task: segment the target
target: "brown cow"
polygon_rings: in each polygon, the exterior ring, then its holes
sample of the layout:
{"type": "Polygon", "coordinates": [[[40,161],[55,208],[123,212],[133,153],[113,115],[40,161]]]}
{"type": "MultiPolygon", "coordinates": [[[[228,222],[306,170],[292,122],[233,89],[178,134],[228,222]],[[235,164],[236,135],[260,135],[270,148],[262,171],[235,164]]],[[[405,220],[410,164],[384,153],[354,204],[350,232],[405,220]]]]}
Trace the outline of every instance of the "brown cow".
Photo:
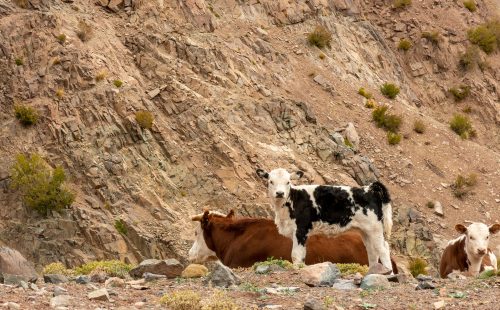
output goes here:
{"type": "MultiPolygon", "coordinates": [[[[212,258],[219,258],[224,265],[231,267],[251,267],[255,262],[264,261],[270,257],[279,258],[291,261],[291,255],[292,241],[278,233],[277,228],[273,220],[261,218],[235,218],[232,209],[227,216],[214,212],[205,211],[203,215],[193,216],[192,221],[201,221],[195,233],[196,239],[188,254],[191,261],[202,262],[212,258]]],[[[369,264],[366,250],[360,235],[355,231],[350,231],[329,238],[323,235],[313,235],[307,240],[305,264],[313,264],[328,261],[335,263],[357,263],[363,265],[369,264]]],[[[392,263],[393,270],[397,274],[397,269],[393,260],[392,263]]]]}
{"type": "Polygon", "coordinates": [[[500,224],[494,224],[489,227],[482,223],[473,223],[467,227],[460,224],[455,225],[455,229],[463,235],[453,240],[449,241],[447,246],[444,251],[440,263],[440,277],[445,278],[454,271],[466,271],[473,276],[486,269],[490,269],[497,270],[497,259],[493,252],[488,248],[489,236],[500,231],[500,224]]]}

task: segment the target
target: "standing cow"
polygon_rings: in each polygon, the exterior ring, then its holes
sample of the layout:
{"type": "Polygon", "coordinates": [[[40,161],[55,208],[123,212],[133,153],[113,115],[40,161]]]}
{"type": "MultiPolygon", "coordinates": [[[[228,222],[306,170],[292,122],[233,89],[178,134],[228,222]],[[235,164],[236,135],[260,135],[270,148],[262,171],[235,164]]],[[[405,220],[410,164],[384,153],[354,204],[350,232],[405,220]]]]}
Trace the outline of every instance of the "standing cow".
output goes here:
{"type": "Polygon", "coordinates": [[[390,196],[385,186],[379,182],[374,182],[368,186],[360,187],[321,185],[305,185],[293,186],[290,181],[303,177],[303,171],[298,171],[291,174],[284,169],[280,168],[268,172],[261,169],[256,170],[258,176],[267,181],[268,185],[268,194],[274,208],[275,220],[279,233],[292,239],[293,243],[291,256],[294,264],[303,263],[306,252],[305,244],[309,235],[320,233],[330,235],[334,235],[353,228],[360,231],[366,248],[370,267],[377,263],[379,259],[386,268],[391,269],[390,251],[387,243],[384,238],[384,233],[389,239],[392,227],[392,210],[390,196]]]}

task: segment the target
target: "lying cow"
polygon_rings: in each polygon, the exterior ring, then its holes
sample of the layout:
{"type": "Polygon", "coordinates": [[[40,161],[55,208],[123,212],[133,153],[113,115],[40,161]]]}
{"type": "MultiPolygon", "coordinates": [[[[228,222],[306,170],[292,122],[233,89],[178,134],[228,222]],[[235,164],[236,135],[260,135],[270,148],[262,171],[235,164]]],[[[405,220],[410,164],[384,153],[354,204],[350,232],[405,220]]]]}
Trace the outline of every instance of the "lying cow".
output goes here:
{"type": "Polygon", "coordinates": [[[306,254],[305,245],[309,236],[318,233],[333,235],[355,228],[360,231],[367,251],[369,266],[372,266],[380,260],[386,268],[391,269],[390,251],[384,238],[384,233],[389,239],[392,227],[392,210],[389,193],[382,183],[376,182],[364,187],[357,187],[322,185],[305,185],[295,186],[291,184],[291,180],[298,179],[303,176],[303,171],[298,171],[291,174],[284,169],[280,168],[268,173],[261,169],[256,170],[257,175],[268,182],[268,193],[275,211],[275,220],[279,233],[293,240],[292,257],[293,263],[302,263],[306,254]]]}
{"type": "MultiPolygon", "coordinates": [[[[292,241],[278,233],[276,226],[272,220],[261,218],[235,218],[233,210],[226,216],[216,212],[205,211],[205,213],[192,217],[192,220],[200,222],[195,232],[195,241],[189,252],[189,261],[204,262],[212,258],[219,258],[224,265],[231,267],[251,267],[255,262],[264,261],[270,257],[280,258],[291,261],[290,255],[292,247],[292,241]]],[[[306,246],[307,250],[305,260],[305,264],[313,264],[328,261],[335,263],[357,263],[363,265],[368,265],[368,259],[365,247],[359,234],[353,231],[349,231],[333,237],[327,237],[323,235],[315,235],[308,239],[306,246]]],[[[397,272],[396,264],[392,261],[393,270],[397,272]]]]}
{"type": "Polygon", "coordinates": [[[442,255],[440,263],[440,277],[445,278],[455,270],[460,271],[466,271],[473,276],[486,269],[490,269],[497,270],[497,261],[496,257],[488,247],[489,240],[489,236],[500,231],[500,224],[496,224],[489,226],[482,223],[473,223],[466,227],[458,223],[455,228],[461,235],[461,236],[449,242],[442,255]]]}

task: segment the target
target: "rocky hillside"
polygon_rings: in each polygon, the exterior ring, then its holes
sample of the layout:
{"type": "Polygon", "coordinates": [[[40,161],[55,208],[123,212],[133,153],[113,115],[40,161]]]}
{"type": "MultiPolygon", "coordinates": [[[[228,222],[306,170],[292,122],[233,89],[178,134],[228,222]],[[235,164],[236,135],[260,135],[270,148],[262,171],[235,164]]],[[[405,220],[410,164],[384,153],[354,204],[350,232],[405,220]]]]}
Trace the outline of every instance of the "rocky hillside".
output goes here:
{"type": "Polygon", "coordinates": [[[467,30],[493,19],[500,9],[495,1],[477,0],[477,11],[469,12],[460,1],[416,1],[410,6],[395,9],[393,1],[339,0],[248,1],[100,0],[9,0],[0,2],[0,186],[0,243],[16,249],[39,267],[58,260],[71,267],[90,260],[116,258],[135,263],[149,257],[184,259],[194,236],[189,216],[205,206],[223,210],[233,208],[242,215],[272,216],[263,186],[254,174],[256,167],[300,169],[306,172],[306,182],[362,185],[379,178],[389,186],[394,200],[396,231],[392,246],[402,257],[424,255],[435,263],[443,242],[455,235],[453,226],[466,220],[492,223],[500,219],[500,112],[499,99],[500,63],[497,52],[488,54],[478,50],[469,71],[460,67],[460,57],[472,45],[467,38],[467,30]],[[18,193],[10,188],[11,167],[17,153],[40,153],[52,167],[61,165],[69,176],[69,185],[78,195],[70,209],[44,217],[23,206],[18,193]],[[375,125],[365,99],[356,93],[361,86],[373,94],[375,104],[386,104],[403,119],[401,143],[389,146],[385,131],[375,125]],[[477,137],[463,140],[450,129],[449,122],[455,112],[469,115],[477,137]],[[451,186],[458,175],[476,174],[478,183],[466,197],[456,198],[451,186]],[[22,126],[14,116],[13,108],[20,103],[35,108],[41,115],[35,126],[22,126]],[[330,46],[322,49],[308,45],[306,36],[320,24],[333,34],[330,46]],[[147,110],[155,117],[152,129],[144,129],[136,123],[135,112],[147,110]],[[400,94],[392,100],[380,95],[379,87],[386,82],[400,86],[400,94]],[[471,92],[467,97],[457,103],[448,90],[463,85],[471,92]],[[443,208],[444,218],[426,206],[436,200],[443,208]],[[413,131],[414,120],[422,120],[426,131],[421,135],[413,131]],[[412,42],[407,52],[397,48],[403,38],[412,42]]]}

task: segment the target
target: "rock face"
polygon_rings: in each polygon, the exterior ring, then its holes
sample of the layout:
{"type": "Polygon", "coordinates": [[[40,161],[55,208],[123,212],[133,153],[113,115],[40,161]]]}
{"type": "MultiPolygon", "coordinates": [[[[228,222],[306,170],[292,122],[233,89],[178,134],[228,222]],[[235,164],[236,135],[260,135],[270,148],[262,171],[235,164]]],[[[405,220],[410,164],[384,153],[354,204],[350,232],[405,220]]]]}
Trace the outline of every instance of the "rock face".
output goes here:
{"type": "Polygon", "coordinates": [[[7,284],[17,284],[21,281],[30,282],[35,282],[38,276],[35,270],[31,264],[17,251],[13,249],[6,247],[0,247],[0,282],[7,284]]]}
{"type": "Polygon", "coordinates": [[[340,277],[340,272],[337,267],[333,264],[329,262],[321,263],[304,267],[300,271],[301,276],[305,284],[309,286],[330,286],[334,284],[336,280],[340,277]]]}
{"type": "Polygon", "coordinates": [[[240,284],[241,281],[239,277],[233,273],[231,269],[225,266],[219,262],[218,262],[205,281],[205,283],[209,283],[215,286],[223,287],[227,287],[240,284]]]}
{"type": "Polygon", "coordinates": [[[136,267],[129,272],[131,276],[137,278],[141,277],[146,271],[153,274],[164,275],[168,278],[174,278],[180,276],[184,268],[180,262],[175,259],[159,260],[153,259],[149,259],[143,261],[136,267]]]}

